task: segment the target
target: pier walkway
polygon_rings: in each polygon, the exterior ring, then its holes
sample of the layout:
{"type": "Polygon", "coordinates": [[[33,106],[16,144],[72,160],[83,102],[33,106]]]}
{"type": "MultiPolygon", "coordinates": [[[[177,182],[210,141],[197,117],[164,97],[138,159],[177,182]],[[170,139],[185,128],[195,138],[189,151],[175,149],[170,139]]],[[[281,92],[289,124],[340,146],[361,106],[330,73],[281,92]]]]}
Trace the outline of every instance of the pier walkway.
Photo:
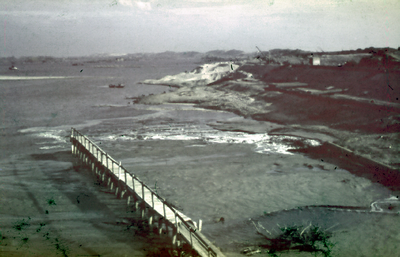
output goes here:
{"type": "Polygon", "coordinates": [[[179,246],[181,241],[185,241],[201,256],[212,256],[216,257],[224,256],[221,251],[208,240],[201,232],[202,222],[200,220],[198,225],[188,217],[174,208],[169,204],[160,196],[138,178],[126,170],[121,163],[115,160],[92,141],[72,127],[70,140],[72,144],[72,154],[77,156],[84,164],[88,165],[93,173],[99,178],[101,182],[107,185],[110,189],[114,191],[116,196],[121,199],[126,199],[127,206],[132,206],[137,210],[141,211],[142,218],[148,218],[149,226],[157,226],[159,234],[164,234],[171,237],[173,245],[179,246]]]}

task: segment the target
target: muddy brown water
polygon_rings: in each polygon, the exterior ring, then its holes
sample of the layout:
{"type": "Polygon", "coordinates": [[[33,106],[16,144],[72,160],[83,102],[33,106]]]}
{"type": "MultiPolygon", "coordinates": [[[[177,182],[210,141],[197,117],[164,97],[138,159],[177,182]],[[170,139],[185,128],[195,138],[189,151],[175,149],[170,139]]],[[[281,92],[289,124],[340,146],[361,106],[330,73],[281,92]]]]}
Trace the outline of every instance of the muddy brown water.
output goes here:
{"type": "MultiPolygon", "coordinates": [[[[75,67],[67,63],[19,66],[22,75],[37,76],[78,76],[74,78],[41,80],[1,81],[1,139],[0,172],[2,179],[0,183],[0,230],[1,234],[0,253],[6,256],[64,255],[144,256],[163,240],[145,232],[134,222],[134,214],[126,212],[123,204],[98,185],[88,173],[80,167],[70,153],[69,133],[72,126],[90,137],[112,156],[187,215],[196,221],[203,219],[203,233],[228,255],[236,255],[242,247],[262,243],[263,238],[258,235],[250,219],[259,222],[271,230],[279,225],[306,224],[313,223],[325,228],[333,226],[334,256],[396,256],[400,239],[399,216],[385,213],[356,212],[315,208],[300,211],[297,207],[317,205],[354,206],[368,210],[372,202],[389,197],[393,192],[379,184],[353,174],[335,164],[288,151],[291,145],[285,136],[217,130],[207,124],[218,122],[247,122],[242,118],[228,112],[199,109],[187,104],[155,105],[133,105],[127,97],[166,91],[164,86],[135,84],[142,80],[194,69],[196,64],[183,63],[172,67],[161,63],[134,69],[114,68],[75,67]],[[107,88],[109,83],[125,83],[124,89],[107,88]],[[20,231],[16,224],[23,224],[20,231]]],[[[293,140],[305,141],[302,137],[293,140]]],[[[298,255],[290,252],[283,255],[298,255]]]]}

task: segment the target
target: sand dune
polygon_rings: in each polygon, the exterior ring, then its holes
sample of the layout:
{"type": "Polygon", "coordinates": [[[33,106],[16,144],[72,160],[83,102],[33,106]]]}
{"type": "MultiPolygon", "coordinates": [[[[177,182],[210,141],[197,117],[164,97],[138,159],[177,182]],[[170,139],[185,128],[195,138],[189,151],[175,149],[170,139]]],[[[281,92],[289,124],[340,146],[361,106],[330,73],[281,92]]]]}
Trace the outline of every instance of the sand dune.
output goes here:
{"type": "Polygon", "coordinates": [[[218,63],[205,64],[200,66],[193,70],[189,72],[183,72],[176,75],[166,76],[160,79],[151,79],[145,80],[141,83],[148,84],[160,84],[164,85],[185,86],[203,86],[210,83],[218,80],[222,78],[228,74],[236,70],[239,66],[238,64],[230,62],[216,62],[218,63]]]}

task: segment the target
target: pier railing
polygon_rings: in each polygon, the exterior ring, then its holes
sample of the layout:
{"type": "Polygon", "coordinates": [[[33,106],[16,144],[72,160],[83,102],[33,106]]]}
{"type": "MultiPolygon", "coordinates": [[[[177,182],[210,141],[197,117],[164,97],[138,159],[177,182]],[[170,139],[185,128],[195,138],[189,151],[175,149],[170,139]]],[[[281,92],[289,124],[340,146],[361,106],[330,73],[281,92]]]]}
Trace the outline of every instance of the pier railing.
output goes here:
{"type": "Polygon", "coordinates": [[[185,240],[201,256],[211,256],[215,257],[224,256],[219,249],[212,244],[201,232],[202,222],[199,220],[199,226],[189,218],[166,202],[166,200],[160,196],[138,178],[126,170],[121,163],[117,161],[100,148],[97,144],[72,127],[70,140],[72,144],[72,154],[77,155],[99,178],[101,182],[106,183],[111,190],[115,190],[115,195],[120,198],[127,200],[127,205],[131,206],[132,203],[137,210],[141,210],[142,219],[147,216],[150,226],[153,226],[153,222],[157,222],[159,234],[165,234],[172,237],[172,244],[179,245],[181,240],[185,240]]]}

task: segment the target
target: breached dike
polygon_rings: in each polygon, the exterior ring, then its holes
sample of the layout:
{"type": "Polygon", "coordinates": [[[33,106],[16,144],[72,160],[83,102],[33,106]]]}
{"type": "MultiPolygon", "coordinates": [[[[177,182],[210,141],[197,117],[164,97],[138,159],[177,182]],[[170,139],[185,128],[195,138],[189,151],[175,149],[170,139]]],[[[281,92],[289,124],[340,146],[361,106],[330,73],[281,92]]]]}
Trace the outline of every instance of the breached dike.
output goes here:
{"type": "Polygon", "coordinates": [[[190,72],[183,72],[176,75],[169,75],[164,77],[160,79],[151,79],[145,80],[139,83],[147,84],[168,85],[181,87],[182,86],[204,86],[208,84],[216,81],[235,71],[240,65],[236,63],[228,62],[216,62],[218,63],[206,64],[202,65],[198,67],[190,72]]]}

